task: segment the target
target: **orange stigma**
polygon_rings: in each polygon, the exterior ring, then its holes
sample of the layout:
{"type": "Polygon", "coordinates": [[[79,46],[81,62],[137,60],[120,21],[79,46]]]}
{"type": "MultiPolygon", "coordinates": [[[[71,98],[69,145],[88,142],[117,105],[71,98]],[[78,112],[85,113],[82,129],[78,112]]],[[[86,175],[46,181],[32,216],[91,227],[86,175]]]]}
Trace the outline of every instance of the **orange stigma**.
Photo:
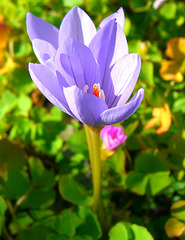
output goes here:
{"type": "Polygon", "coordinates": [[[94,84],[93,88],[94,94],[95,96],[99,97],[100,87],[100,85],[98,84],[94,84]]]}
{"type": "Polygon", "coordinates": [[[95,96],[103,100],[104,101],[105,101],[105,97],[104,92],[100,87],[100,83],[95,83],[93,86],[93,91],[95,96]]]}

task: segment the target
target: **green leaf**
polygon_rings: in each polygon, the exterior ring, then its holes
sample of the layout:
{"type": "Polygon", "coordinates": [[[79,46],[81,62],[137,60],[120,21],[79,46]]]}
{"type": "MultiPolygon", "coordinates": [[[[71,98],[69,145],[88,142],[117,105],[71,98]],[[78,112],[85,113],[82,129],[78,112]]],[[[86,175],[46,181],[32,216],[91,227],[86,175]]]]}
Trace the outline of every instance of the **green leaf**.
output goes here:
{"type": "Polygon", "coordinates": [[[62,138],[60,138],[60,132],[64,129],[64,125],[61,122],[50,120],[47,121],[42,123],[42,125],[39,124],[36,129],[35,137],[33,142],[36,148],[49,155],[54,155],[62,148],[63,142],[62,138]]]}
{"type": "Polygon", "coordinates": [[[169,19],[173,19],[175,17],[176,13],[176,6],[175,2],[168,2],[170,3],[165,3],[159,10],[160,15],[165,18],[169,20],[169,19]]]}
{"type": "Polygon", "coordinates": [[[15,57],[21,58],[26,56],[31,53],[32,49],[31,44],[26,42],[25,42],[18,41],[14,42],[14,51],[15,57]]]}
{"type": "Polygon", "coordinates": [[[32,129],[34,126],[32,121],[26,117],[17,117],[13,116],[8,118],[8,123],[13,125],[10,131],[9,136],[10,139],[20,139],[22,143],[28,142],[30,138],[30,136],[32,129]]]}
{"type": "Polygon", "coordinates": [[[178,218],[176,219],[181,220],[185,222],[185,200],[180,200],[176,202],[171,206],[171,214],[172,216],[178,218]]]}
{"type": "Polygon", "coordinates": [[[185,156],[185,130],[181,130],[183,131],[180,131],[174,134],[169,141],[168,146],[168,151],[171,153],[182,156],[185,156]]]}
{"type": "Polygon", "coordinates": [[[85,235],[86,236],[75,236],[71,239],[74,240],[92,240],[94,239],[89,236],[85,235]]]}
{"type": "Polygon", "coordinates": [[[129,1],[131,9],[135,12],[141,12],[146,11],[151,7],[152,3],[152,1],[150,0],[131,0],[129,1]]]}
{"type": "Polygon", "coordinates": [[[79,6],[82,5],[83,1],[84,0],[63,0],[63,2],[64,6],[69,7],[71,8],[75,6],[79,6]]]}
{"type": "Polygon", "coordinates": [[[72,211],[70,209],[66,209],[62,211],[61,214],[56,217],[53,223],[53,230],[54,230],[60,234],[62,234],[66,236],[71,237],[73,236],[75,232],[75,228],[74,224],[72,211]]]}
{"type": "Polygon", "coordinates": [[[159,172],[157,173],[151,174],[149,177],[149,194],[151,194],[153,196],[160,192],[162,190],[167,187],[171,184],[171,179],[169,175],[169,172],[159,172]]]}
{"type": "Polygon", "coordinates": [[[27,173],[23,171],[20,171],[16,169],[9,169],[8,173],[5,180],[3,182],[3,189],[5,193],[9,199],[17,199],[22,195],[27,192],[30,187],[29,178],[27,173]]]}
{"type": "Polygon", "coordinates": [[[19,93],[22,92],[27,93],[31,93],[35,86],[33,82],[30,77],[29,73],[27,69],[19,68],[14,68],[12,71],[8,72],[7,78],[9,83],[10,87],[19,93]]]}
{"type": "Polygon", "coordinates": [[[35,221],[39,220],[46,219],[44,218],[50,217],[54,215],[53,211],[49,209],[42,209],[40,210],[30,210],[30,213],[34,220],[37,220],[35,221]]]}
{"type": "Polygon", "coordinates": [[[48,236],[50,233],[51,232],[46,229],[39,227],[33,227],[29,229],[22,232],[19,237],[18,239],[21,240],[31,240],[35,239],[35,240],[37,239],[42,240],[46,240],[48,236]]]}
{"type": "Polygon", "coordinates": [[[99,223],[98,220],[97,216],[93,213],[91,209],[83,206],[81,206],[79,207],[79,211],[77,214],[80,220],[80,224],[79,225],[76,229],[76,235],[82,236],[86,235],[91,237],[95,240],[100,238],[102,234],[101,228],[99,223]]]}
{"type": "Polygon", "coordinates": [[[54,203],[56,194],[54,190],[52,188],[51,190],[45,189],[32,189],[29,193],[24,200],[21,205],[22,208],[41,209],[42,209],[46,208],[50,206],[54,203]]]}
{"type": "Polygon", "coordinates": [[[93,204],[92,203],[93,200],[91,196],[88,196],[87,192],[82,185],[81,185],[75,181],[73,176],[71,175],[64,175],[66,176],[62,176],[59,182],[59,190],[62,197],[66,200],[73,203],[83,205],[89,206],[93,204]]]}
{"type": "Polygon", "coordinates": [[[124,133],[129,137],[129,136],[133,135],[134,131],[135,131],[139,124],[139,120],[137,120],[131,123],[124,129],[124,133]]]}
{"type": "Polygon", "coordinates": [[[3,177],[1,176],[5,177],[9,169],[21,170],[26,165],[27,161],[26,156],[23,150],[18,145],[14,144],[7,140],[3,139],[4,140],[0,140],[0,170],[1,168],[0,176],[3,177]]]}
{"type": "Polygon", "coordinates": [[[127,229],[124,225],[123,223],[117,223],[116,225],[111,228],[108,235],[109,235],[109,240],[128,240],[128,236],[127,229]]]}
{"type": "Polygon", "coordinates": [[[85,4],[86,4],[87,11],[91,13],[92,15],[92,13],[96,13],[96,15],[99,11],[101,14],[103,6],[103,5],[102,1],[96,0],[86,0],[85,4]]]}
{"type": "Polygon", "coordinates": [[[172,111],[175,113],[179,111],[182,111],[182,113],[185,113],[185,97],[181,97],[183,98],[180,98],[175,101],[174,102],[173,106],[172,111]]]}
{"type": "Polygon", "coordinates": [[[30,157],[29,162],[30,171],[32,179],[32,183],[34,186],[38,186],[42,187],[43,186],[48,187],[52,187],[55,183],[55,177],[53,169],[49,170],[46,169],[41,161],[37,158],[31,158],[30,157]]]}
{"type": "Polygon", "coordinates": [[[85,134],[85,133],[84,129],[80,129],[82,130],[77,131],[73,134],[71,136],[68,141],[69,146],[71,150],[75,152],[79,152],[87,154],[88,150],[87,145],[85,134]]]}
{"type": "Polygon", "coordinates": [[[9,90],[5,90],[2,95],[0,101],[0,118],[2,118],[8,113],[12,111],[16,106],[17,102],[17,98],[15,94],[9,90]]]}
{"type": "Polygon", "coordinates": [[[7,209],[7,204],[3,197],[1,195],[0,198],[0,237],[2,233],[2,228],[4,224],[5,219],[4,215],[7,209]]]}
{"type": "Polygon", "coordinates": [[[152,87],[151,89],[147,89],[146,93],[147,95],[146,97],[150,105],[154,107],[161,107],[161,106],[163,102],[163,97],[161,96],[162,94],[160,89],[158,88],[156,88],[152,87]]]}
{"type": "Polygon", "coordinates": [[[113,226],[109,232],[109,240],[123,240],[121,239],[128,240],[130,239],[135,240],[154,240],[152,236],[145,227],[141,226],[139,226],[135,224],[124,223],[120,222],[121,223],[118,223],[114,226],[113,226]]]}
{"type": "MultiPolygon", "coordinates": [[[[16,215],[16,218],[19,224],[22,229],[26,229],[30,227],[30,226],[33,222],[33,220],[29,215],[28,213],[24,212],[21,213],[16,215]]],[[[9,228],[12,234],[17,234],[17,227],[15,223],[13,222],[11,222],[9,226],[9,228]]]]}
{"type": "Polygon", "coordinates": [[[147,153],[141,154],[136,158],[135,165],[135,171],[130,172],[127,177],[126,182],[127,187],[137,194],[143,195],[146,193],[148,194],[155,195],[165,188],[170,185],[171,181],[171,179],[169,176],[168,165],[167,163],[162,156],[158,152],[152,151],[148,151],[147,153]]]}
{"type": "Polygon", "coordinates": [[[142,41],[140,40],[132,40],[128,42],[128,46],[130,54],[131,53],[136,53],[140,54],[140,47],[142,43],[142,41]]]}
{"type": "Polygon", "coordinates": [[[168,171],[168,165],[166,161],[165,160],[162,155],[155,151],[149,151],[143,154],[141,154],[136,158],[135,165],[135,170],[147,173],[152,173],[159,172],[168,171]]]}
{"type": "MultiPolygon", "coordinates": [[[[57,234],[50,234],[47,238],[46,240],[69,240],[69,237],[64,236],[57,234]]],[[[71,239],[71,238],[70,237],[70,239],[71,239]]]]}
{"type": "Polygon", "coordinates": [[[28,116],[28,114],[32,106],[32,102],[30,98],[31,97],[26,96],[28,95],[22,94],[21,94],[18,99],[16,108],[14,112],[15,115],[20,116],[28,116]]]}
{"type": "Polygon", "coordinates": [[[154,82],[153,77],[154,73],[154,69],[153,64],[154,63],[148,62],[144,61],[146,62],[142,62],[140,75],[139,78],[146,81],[149,85],[152,85],[154,82]]]}
{"type": "Polygon", "coordinates": [[[134,240],[140,240],[142,239],[145,240],[143,239],[148,240],[154,240],[154,238],[152,236],[145,227],[139,226],[135,224],[134,224],[132,225],[131,226],[131,231],[132,231],[134,236],[134,240]]]}
{"type": "Polygon", "coordinates": [[[135,193],[140,195],[144,195],[146,193],[146,189],[148,181],[148,176],[146,174],[135,171],[133,171],[129,173],[127,179],[126,178],[126,183],[127,187],[135,193]]]}

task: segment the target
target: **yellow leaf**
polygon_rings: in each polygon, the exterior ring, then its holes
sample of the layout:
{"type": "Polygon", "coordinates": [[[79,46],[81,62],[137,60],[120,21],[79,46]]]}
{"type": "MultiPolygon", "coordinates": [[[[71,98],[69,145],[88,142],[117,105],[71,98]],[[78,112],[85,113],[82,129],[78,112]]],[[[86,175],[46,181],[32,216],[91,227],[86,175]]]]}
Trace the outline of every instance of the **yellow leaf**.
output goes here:
{"type": "Polygon", "coordinates": [[[171,125],[171,114],[170,109],[167,103],[165,103],[163,107],[159,108],[155,108],[153,109],[152,114],[153,118],[149,120],[145,127],[144,128],[145,130],[156,126],[158,123],[159,122],[160,122],[160,126],[157,128],[156,132],[157,134],[161,134],[167,132],[169,129],[171,125]]]}
{"type": "Polygon", "coordinates": [[[156,131],[157,134],[161,134],[167,132],[169,129],[171,125],[171,114],[170,109],[167,103],[165,103],[164,106],[160,119],[160,123],[161,123],[159,127],[156,131]]]}
{"type": "Polygon", "coordinates": [[[168,81],[182,82],[183,80],[183,76],[181,72],[179,71],[179,67],[177,63],[173,61],[164,61],[162,64],[162,65],[159,72],[161,77],[165,80],[168,81]]]}
{"type": "Polygon", "coordinates": [[[177,62],[179,62],[183,59],[185,58],[185,38],[179,38],[175,37],[177,38],[172,38],[172,39],[168,41],[167,45],[166,54],[169,58],[173,59],[177,62]]]}
{"type": "Polygon", "coordinates": [[[156,126],[159,121],[159,119],[157,118],[154,118],[150,119],[144,128],[146,130],[156,126]]]}
{"type": "Polygon", "coordinates": [[[4,22],[4,17],[2,16],[0,16],[0,50],[6,48],[7,44],[8,40],[9,42],[10,36],[10,29],[4,22]]]}
{"type": "Polygon", "coordinates": [[[168,219],[168,220],[165,225],[165,229],[166,233],[169,238],[178,237],[180,237],[184,231],[185,229],[185,224],[182,222],[181,222],[175,218],[172,218],[168,219]]]}

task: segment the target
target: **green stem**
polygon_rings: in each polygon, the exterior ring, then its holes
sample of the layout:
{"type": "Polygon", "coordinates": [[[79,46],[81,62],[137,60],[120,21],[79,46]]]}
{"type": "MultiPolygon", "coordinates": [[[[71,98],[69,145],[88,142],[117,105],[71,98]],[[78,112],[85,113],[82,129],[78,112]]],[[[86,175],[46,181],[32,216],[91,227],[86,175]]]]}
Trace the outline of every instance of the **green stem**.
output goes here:
{"type": "Polygon", "coordinates": [[[85,125],[85,129],[87,138],[89,153],[91,166],[92,170],[93,190],[93,208],[95,212],[98,212],[98,210],[100,211],[99,214],[102,210],[101,209],[101,171],[100,152],[100,129],[91,127],[85,125]]]}
{"type": "Polygon", "coordinates": [[[100,129],[90,127],[89,130],[90,129],[92,144],[93,151],[92,160],[93,172],[94,192],[93,196],[94,200],[94,211],[97,212],[101,207],[101,170],[100,153],[100,129]]]}
{"type": "MultiPolygon", "coordinates": [[[[92,174],[92,180],[93,178],[93,171],[94,173],[93,168],[94,168],[93,165],[93,148],[92,144],[91,133],[89,127],[86,125],[84,125],[86,135],[88,147],[89,152],[90,162],[92,174]]],[[[93,181],[94,183],[94,180],[93,181]]]]}
{"type": "Polygon", "coordinates": [[[17,219],[12,205],[10,201],[9,200],[5,201],[7,202],[8,208],[12,216],[12,218],[15,224],[16,229],[18,233],[22,232],[22,229],[17,219]]]}

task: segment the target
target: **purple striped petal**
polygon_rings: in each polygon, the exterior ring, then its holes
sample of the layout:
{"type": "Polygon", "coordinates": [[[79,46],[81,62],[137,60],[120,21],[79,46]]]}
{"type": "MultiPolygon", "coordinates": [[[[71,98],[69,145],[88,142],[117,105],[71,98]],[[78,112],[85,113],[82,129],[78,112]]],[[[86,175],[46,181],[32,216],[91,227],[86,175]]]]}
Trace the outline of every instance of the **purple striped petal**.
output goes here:
{"type": "Polygon", "coordinates": [[[103,89],[106,94],[106,89],[112,87],[108,84],[112,84],[109,81],[110,66],[112,65],[119,59],[123,56],[127,54],[128,54],[128,48],[127,41],[122,29],[121,29],[120,25],[115,22],[115,18],[109,22],[101,29],[97,33],[90,43],[89,47],[93,53],[98,62],[101,72],[101,77],[103,80],[101,88],[103,89]]]}
{"type": "Polygon", "coordinates": [[[56,66],[57,71],[61,73],[64,78],[69,86],[71,86],[75,85],[82,90],[83,90],[85,85],[88,85],[89,89],[89,93],[93,94],[93,85],[97,82],[101,84],[99,67],[90,49],[83,44],[73,39],[69,39],[66,43],[65,49],[58,49],[56,56],[55,64],[56,66]],[[63,54],[63,52],[65,53],[67,54],[63,54]]]}
{"type": "Polygon", "coordinates": [[[112,14],[103,20],[100,24],[98,30],[99,30],[106,24],[113,19],[116,19],[116,22],[120,25],[122,29],[124,29],[124,25],[125,21],[123,8],[119,8],[118,11],[112,14]]]}
{"type": "Polygon", "coordinates": [[[29,63],[29,70],[31,77],[33,81],[37,87],[46,98],[54,105],[66,113],[74,117],[67,104],[66,100],[64,96],[63,89],[61,89],[55,74],[47,67],[43,65],[39,64],[37,64],[29,63]]]}
{"type": "Polygon", "coordinates": [[[94,25],[94,24],[90,18],[83,10],[78,7],[73,7],[66,15],[63,20],[60,27],[59,34],[59,44],[66,41],[68,38],[72,38],[81,42],[88,46],[90,42],[96,33],[96,29],[94,25]]]}
{"type": "Polygon", "coordinates": [[[120,106],[126,103],[132,93],[137,81],[140,72],[141,64],[141,60],[139,55],[134,53],[125,56],[118,60],[113,67],[110,74],[110,78],[109,81],[112,82],[113,87],[108,89],[107,93],[109,97],[107,104],[110,107],[120,106]]]}
{"type": "Polygon", "coordinates": [[[121,122],[129,117],[137,110],[141,103],[143,99],[144,93],[144,89],[139,89],[138,91],[130,101],[122,106],[118,107],[114,107],[107,110],[106,110],[100,114],[100,116],[96,122],[96,125],[110,125],[121,122]]]}
{"type": "Polygon", "coordinates": [[[49,67],[54,70],[55,66],[54,65],[54,58],[56,51],[56,49],[48,42],[43,40],[37,39],[33,39],[32,43],[33,45],[33,49],[36,56],[40,63],[45,65],[49,67]]]}
{"type": "Polygon", "coordinates": [[[71,110],[77,119],[78,119],[82,122],[90,126],[94,126],[96,121],[101,113],[107,109],[107,106],[105,102],[101,99],[93,95],[86,93],[75,86],[71,86],[73,87],[64,88],[64,94],[66,98],[67,102],[70,107],[71,110]]]}
{"type": "Polygon", "coordinates": [[[26,21],[27,27],[27,31],[31,41],[34,39],[40,39],[49,42],[56,50],[58,47],[58,29],[53,25],[35,16],[28,12],[27,15],[26,21]]]}

